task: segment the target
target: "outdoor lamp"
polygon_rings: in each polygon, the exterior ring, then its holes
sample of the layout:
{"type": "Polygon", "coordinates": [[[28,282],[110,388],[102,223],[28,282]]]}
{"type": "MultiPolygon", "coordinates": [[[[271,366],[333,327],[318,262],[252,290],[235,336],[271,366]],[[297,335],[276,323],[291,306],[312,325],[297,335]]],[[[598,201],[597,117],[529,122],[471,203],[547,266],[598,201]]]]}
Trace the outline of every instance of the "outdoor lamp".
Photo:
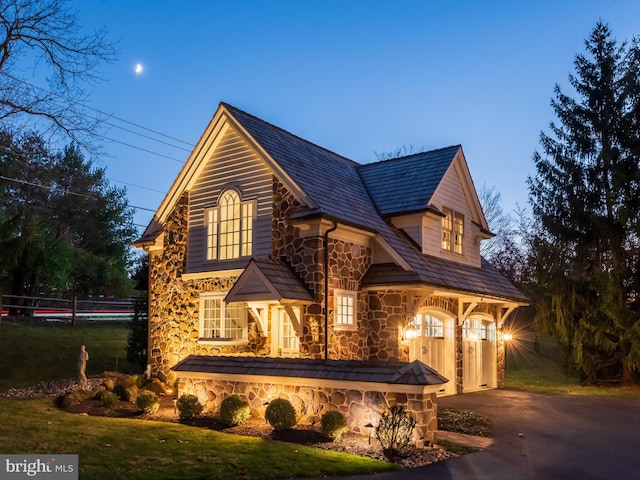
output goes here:
{"type": "Polygon", "coordinates": [[[374,425],[370,422],[365,425],[365,429],[366,427],[368,431],[368,443],[370,446],[371,442],[371,438],[372,430],[374,427],[374,425]]]}

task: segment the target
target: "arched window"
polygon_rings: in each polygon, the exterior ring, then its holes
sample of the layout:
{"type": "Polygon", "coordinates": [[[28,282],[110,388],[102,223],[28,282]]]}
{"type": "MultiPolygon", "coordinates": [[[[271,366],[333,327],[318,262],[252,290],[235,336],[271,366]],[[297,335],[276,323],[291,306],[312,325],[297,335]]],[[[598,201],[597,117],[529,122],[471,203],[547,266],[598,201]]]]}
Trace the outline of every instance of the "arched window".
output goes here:
{"type": "Polygon", "coordinates": [[[207,260],[228,260],[252,255],[253,218],[254,206],[252,201],[242,202],[238,193],[234,190],[226,190],[220,197],[217,207],[207,211],[205,217],[207,225],[207,260]]]}

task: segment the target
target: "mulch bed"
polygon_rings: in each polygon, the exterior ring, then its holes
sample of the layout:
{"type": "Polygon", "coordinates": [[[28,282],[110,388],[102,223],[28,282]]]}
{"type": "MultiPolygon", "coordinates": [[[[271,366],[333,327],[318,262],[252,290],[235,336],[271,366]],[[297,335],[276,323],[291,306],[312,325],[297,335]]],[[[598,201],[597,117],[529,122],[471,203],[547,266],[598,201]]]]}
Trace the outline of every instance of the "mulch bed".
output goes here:
{"type": "MultiPolygon", "coordinates": [[[[78,404],[64,408],[68,412],[80,415],[132,418],[143,420],[152,420],[179,423],[199,428],[204,428],[231,434],[256,437],[268,440],[278,440],[321,449],[345,452],[387,461],[382,452],[381,446],[375,436],[369,437],[348,432],[337,442],[330,441],[319,430],[319,425],[307,425],[299,424],[288,431],[275,431],[264,419],[252,418],[237,426],[229,427],[211,413],[205,413],[191,420],[180,421],[174,405],[175,398],[171,396],[159,396],[160,407],[155,414],[142,414],[134,403],[120,401],[113,407],[105,407],[101,401],[94,399],[87,399],[78,404]]],[[[413,468],[459,456],[435,445],[433,447],[417,448],[408,448],[402,456],[390,460],[404,468],[413,468]]],[[[55,397],[81,388],[73,378],[62,382],[43,383],[29,388],[12,389],[4,395],[13,398],[55,397]]],[[[102,384],[102,378],[89,378],[90,390],[102,384]]]]}

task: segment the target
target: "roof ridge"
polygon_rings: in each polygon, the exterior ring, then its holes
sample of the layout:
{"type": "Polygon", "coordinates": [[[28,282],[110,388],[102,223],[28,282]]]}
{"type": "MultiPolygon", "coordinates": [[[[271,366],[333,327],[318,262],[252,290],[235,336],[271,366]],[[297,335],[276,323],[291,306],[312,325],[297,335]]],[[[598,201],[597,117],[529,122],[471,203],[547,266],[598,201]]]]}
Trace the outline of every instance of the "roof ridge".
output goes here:
{"type": "Polygon", "coordinates": [[[272,128],[297,139],[309,145],[354,164],[356,168],[362,166],[362,164],[356,161],[335,152],[327,148],[310,141],[285,129],[256,116],[230,104],[225,102],[220,102],[220,105],[228,109],[234,110],[262,123],[272,128]]]}
{"type": "Polygon", "coordinates": [[[450,149],[456,149],[461,148],[462,144],[457,144],[421,152],[419,152],[408,155],[375,161],[364,164],[358,164],[362,167],[367,167],[373,165],[378,165],[383,163],[404,160],[408,159],[412,157],[416,157],[421,155],[432,154],[450,149]]]}

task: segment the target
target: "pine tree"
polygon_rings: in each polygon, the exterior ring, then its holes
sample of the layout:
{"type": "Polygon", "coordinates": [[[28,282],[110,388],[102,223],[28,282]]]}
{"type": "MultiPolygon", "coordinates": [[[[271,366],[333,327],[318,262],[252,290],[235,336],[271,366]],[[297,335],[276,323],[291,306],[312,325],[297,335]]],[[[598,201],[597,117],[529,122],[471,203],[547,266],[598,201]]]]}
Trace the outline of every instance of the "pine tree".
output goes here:
{"type": "Polygon", "coordinates": [[[0,133],[0,291],[14,295],[32,297],[36,295],[127,296],[132,289],[127,270],[131,255],[130,244],[135,234],[131,209],[128,205],[124,190],[109,186],[103,169],[93,167],[73,145],[60,152],[49,150],[39,134],[27,133],[17,136],[5,131],[0,133]]]}
{"type": "Polygon", "coordinates": [[[575,73],[568,76],[576,98],[565,95],[557,85],[552,105],[559,123],[551,123],[549,134],[541,134],[540,142],[543,153],[534,153],[536,176],[529,178],[530,200],[537,228],[532,243],[538,325],[561,341],[572,359],[587,381],[619,379],[628,384],[634,381],[634,371],[640,367],[640,258],[638,254],[640,245],[640,48],[636,39],[629,43],[618,44],[607,25],[599,22],[585,41],[585,53],[575,56],[575,73]]]}

